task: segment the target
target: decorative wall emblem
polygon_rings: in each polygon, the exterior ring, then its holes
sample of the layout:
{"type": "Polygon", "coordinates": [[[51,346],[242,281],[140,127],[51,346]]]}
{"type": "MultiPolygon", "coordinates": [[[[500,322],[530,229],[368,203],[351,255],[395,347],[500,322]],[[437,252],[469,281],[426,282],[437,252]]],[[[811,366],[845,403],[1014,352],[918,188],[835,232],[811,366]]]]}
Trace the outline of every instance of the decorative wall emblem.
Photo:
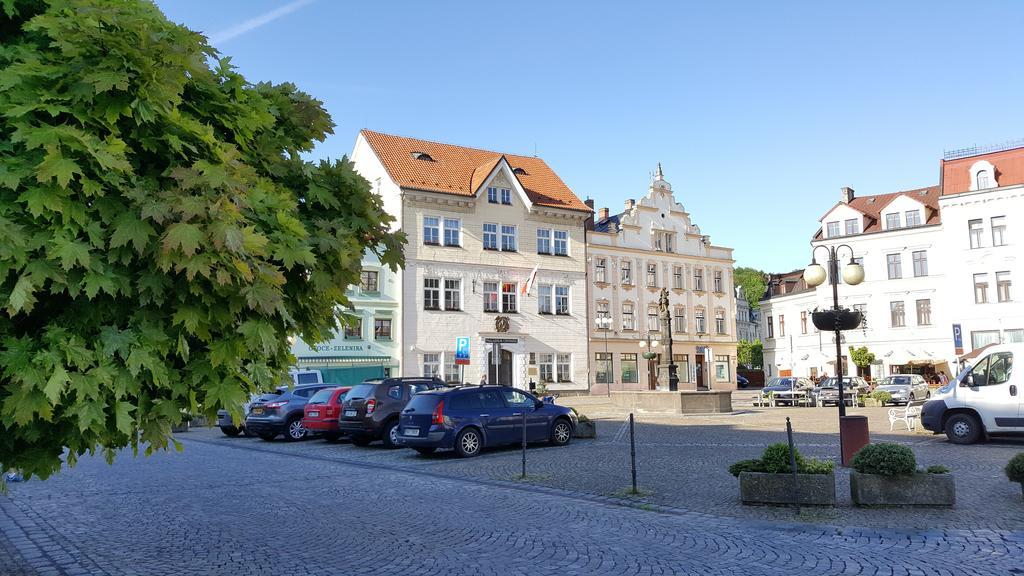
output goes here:
{"type": "Polygon", "coordinates": [[[510,321],[509,317],[505,316],[497,316],[495,319],[495,331],[501,333],[505,333],[509,331],[510,325],[510,321]]]}

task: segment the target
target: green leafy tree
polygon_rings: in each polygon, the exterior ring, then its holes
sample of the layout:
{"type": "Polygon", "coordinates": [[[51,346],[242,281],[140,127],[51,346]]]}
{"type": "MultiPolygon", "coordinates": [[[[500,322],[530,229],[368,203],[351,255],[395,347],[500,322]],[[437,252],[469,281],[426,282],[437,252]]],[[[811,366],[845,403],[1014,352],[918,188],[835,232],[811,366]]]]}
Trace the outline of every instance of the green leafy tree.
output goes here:
{"type": "Polygon", "coordinates": [[[193,412],[213,417],[219,407],[236,410],[250,392],[279,384],[292,360],[288,338],[296,334],[313,343],[330,336],[346,303],[345,288],[358,280],[361,257],[367,247],[393,268],[401,264],[401,235],[392,234],[382,203],[347,159],[311,163],[299,157],[332,131],[333,122],[320,103],[290,84],[249,84],[196,33],[168,21],[152,3],[139,0],[0,0],[0,307],[0,466],[44,477],[61,467],[63,451],[70,466],[83,453],[101,451],[112,461],[116,450],[128,446],[148,453],[168,447],[171,426],[193,412]]]}
{"type": "Polygon", "coordinates": [[[763,347],[762,343],[759,339],[752,341],[741,340],[737,343],[737,358],[738,364],[744,366],[752,368],[763,368],[763,347]]]}
{"type": "Polygon", "coordinates": [[[858,348],[849,347],[851,361],[858,367],[858,374],[863,374],[868,371],[870,366],[876,359],[875,353],[870,352],[867,347],[862,346],[858,348]]]}
{"type": "Polygon", "coordinates": [[[748,267],[739,267],[734,270],[734,276],[735,284],[743,287],[746,296],[750,304],[751,309],[756,310],[760,309],[759,301],[764,295],[766,288],[766,273],[756,269],[748,267]]]}

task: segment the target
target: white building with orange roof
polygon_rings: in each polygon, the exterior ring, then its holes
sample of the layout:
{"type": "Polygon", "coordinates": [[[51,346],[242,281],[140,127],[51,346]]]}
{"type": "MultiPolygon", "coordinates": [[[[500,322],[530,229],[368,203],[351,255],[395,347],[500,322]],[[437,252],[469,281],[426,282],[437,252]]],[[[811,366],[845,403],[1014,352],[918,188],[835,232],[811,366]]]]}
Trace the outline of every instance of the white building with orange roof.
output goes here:
{"type": "Polygon", "coordinates": [[[463,147],[363,130],[357,138],[352,157],[357,171],[369,180],[396,221],[395,228],[406,233],[405,266],[399,275],[400,320],[392,332],[401,353],[401,370],[404,375],[437,375],[448,381],[501,383],[526,388],[531,380],[556,391],[588,390],[588,346],[584,222],[593,213],[542,159],[463,147]],[[456,339],[470,338],[470,364],[456,365],[456,339]]]}

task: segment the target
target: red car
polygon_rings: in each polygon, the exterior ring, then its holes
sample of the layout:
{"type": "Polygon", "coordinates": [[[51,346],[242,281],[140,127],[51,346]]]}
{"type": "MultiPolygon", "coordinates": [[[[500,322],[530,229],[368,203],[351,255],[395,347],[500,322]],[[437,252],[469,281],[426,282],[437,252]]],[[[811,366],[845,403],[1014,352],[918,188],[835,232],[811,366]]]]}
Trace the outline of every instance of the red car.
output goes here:
{"type": "Polygon", "coordinates": [[[328,440],[337,440],[341,435],[339,428],[340,407],[343,398],[351,387],[341,387],[325,388],[315,393],[304,407],[303,425],[309,434],[321,436],[328,440]]]}

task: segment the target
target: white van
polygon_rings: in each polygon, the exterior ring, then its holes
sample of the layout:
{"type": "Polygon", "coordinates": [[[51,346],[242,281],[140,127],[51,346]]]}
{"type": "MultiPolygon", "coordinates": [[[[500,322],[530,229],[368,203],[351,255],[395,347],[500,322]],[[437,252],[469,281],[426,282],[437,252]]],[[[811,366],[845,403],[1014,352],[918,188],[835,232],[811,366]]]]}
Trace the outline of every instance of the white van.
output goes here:
{"type": "Polygon", "coordinates": [[[1024,434],[1024,368],[1013,370],[1016,359],[1024,362],[1024,343],[991,346],[953,380],[932,394],[932,399],[922,407],[921,420],[923,427],[935,433],[945,432],[951,442],[959,444],[970,444],[988,436],[1001,435],[1024,434]]]}
{"type": "Polygon", "coordinates": [[[320,384],[323,383],[323,378],[320,370],[302,369],[291,368],[290,373],[294,385],[320,384]]]}

